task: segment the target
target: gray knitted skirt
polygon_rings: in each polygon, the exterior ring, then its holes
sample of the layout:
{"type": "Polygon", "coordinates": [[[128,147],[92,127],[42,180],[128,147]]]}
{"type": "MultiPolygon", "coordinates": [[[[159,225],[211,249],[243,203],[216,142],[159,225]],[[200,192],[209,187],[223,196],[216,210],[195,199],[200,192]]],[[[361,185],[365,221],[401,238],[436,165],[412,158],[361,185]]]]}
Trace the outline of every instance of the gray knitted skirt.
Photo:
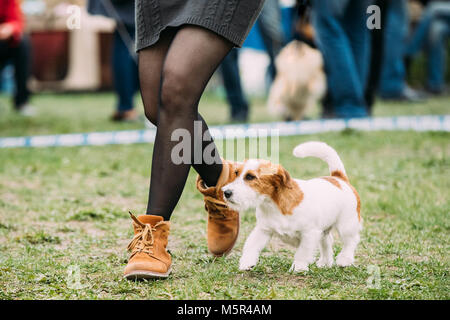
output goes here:
{"type": "Polygon", "coordinates": [[[168,27],[177,27],[186,24],[201,26],[210,30],[225,38],[231,42],[236,46],[241,47],[263,6],[265,0],[136,0],[136,49],[137,51],[150,46],[157,42],[162,31],[168,27]]]}

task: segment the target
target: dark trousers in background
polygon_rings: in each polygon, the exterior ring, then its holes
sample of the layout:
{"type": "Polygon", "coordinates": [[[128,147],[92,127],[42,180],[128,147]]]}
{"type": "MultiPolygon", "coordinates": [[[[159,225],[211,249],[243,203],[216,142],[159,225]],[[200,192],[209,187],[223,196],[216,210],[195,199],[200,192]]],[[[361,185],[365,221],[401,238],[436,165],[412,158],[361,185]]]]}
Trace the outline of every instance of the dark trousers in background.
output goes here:
{"type": "Polygon", "coordinates": [[[248,119],[249,109],[249,105],[242,88],[240,76],[239,72],[238,59],[238,49],[233,48],[227,56],[223,60],[220,67],[222,75],[224,85],[226,93],[226,97],[231,109],[231,119],[234,121],[245,121],[248,119]]]}
{"type": "Polygon", "coordinates": [[[407,46],[406,51],[407,56],[411,58],[420,52],[421,49],[425,49],[427,56],[427,89],[438,92],[444,89],[445,83],[445,79],[447,45],[447,41],[450,36],[450,3],[446,1],[436,1],[431,3],[427,6],[423,15],[407,46]]]}
{"type": "Polygon", "coordinates": [[[406,71],[404,63],[405,52],[409,22],[406,0],[390,0],[386,16],[386,22],[384,26],[384,56],[379,86],[379,92],[381,97],[386,98],[394,98],[400,95],[405,90],[406,82],[406,71]]]}
{"type": "MultiPolygon", "coordinates": [[[[370,30],[371,35],[370,48],[370,64],[368,77],[366,86],[365,91],[365,97],[369,115],[372,115],[373,106],[375,102],[375,98],[380,80],[381,74],[384,57],[385,33],[384,35],[385,28],[375,29],[370,30]]],[[[381,26],[384,26],[386,21],[386,14],[389,9],[390,1],[382,0],[375,0],[375,4],[380,8],[380,18],[381,26]]]]}
{"type": "Polygon", "coordinates": [[[31,70],[31,45],[28,36],[24,36],[17,45],[11,46],[10,41],[0,41],[0,71],[9,63],[13,64],[14,70],[15,87],[14,102],[15,109],[19,109],[23,106],[28,103],[30,95],[27,85],[31,70]]]}
{"type": "Polygon", "coordinates": [[[324,59],[327,76],[328,96],[327,103],[335,116],[344,118],[355,117],[363,117],[368,116],[364,91],[366,86],[369,61],[369,33],[365,23],[367,18],[366,11],[370,1],[364,0],[312,0],[313,9],[312,14],[313,22],[316,32],[316,40],[324,59]]]}
{"type": "Polygon", "coordinates": [[[266,0],[260,15],[257,20],[256,24],[261,35],[265,48],[270,60],[268,70],[272,82],[276,74],[275,59],[281,50],[285,42],[281,18],[281,11],[278,0],[266,0]]]}
{"type": "MultiPolygon", "coordinates": [[[[114,39],[112,61],[114,88],[117,95],[118,96],[117,111],[122,112],[132,110],[134,106],[134,95],[139,89],[139,83],[137,62],[136,62],[131,54],[129,49],[117,30],[114,32],[114,39]]],[[[134,27],[127,27],[127,31],[132,39],[134,39],[135,32],[134,27]]]]}
{"type": "MultiPolygon", "coordinates": [[[[278,0],[266,0],[266,1],[256,24],[260,32],[265,48],[270,60],[268,72],[272,82],[276,74],[275,59],[281,50],[284,43],[284,36],[281,21],[281,11],[279,5],[278,0]]],[[[228,102],[231,108],[231,119],[234,121],[244,122],[248,120],[249,109],[249,105],[244,93],[241,83],[238,62],[238,49],[233,49],[225,58],[220,67],[222,74],[228,102]]]]}

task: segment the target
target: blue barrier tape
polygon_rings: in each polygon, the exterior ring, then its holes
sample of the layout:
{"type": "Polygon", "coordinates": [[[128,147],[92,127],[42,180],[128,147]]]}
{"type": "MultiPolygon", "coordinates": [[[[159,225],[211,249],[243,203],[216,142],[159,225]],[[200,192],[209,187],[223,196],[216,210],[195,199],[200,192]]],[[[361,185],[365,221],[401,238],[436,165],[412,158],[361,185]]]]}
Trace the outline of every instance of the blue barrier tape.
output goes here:
{"type": "MultiPolygon", "coordinates": [[[[439,131],[450,132],[450,115],[425,115],[423,116],[409,116],[387,117],[340,119],[317,120],[246,124],[211,126],[210,132],[214,139],[221,139],[244,138],[260,136],[265,131],[267,135],[291,136],[338,131],[346,129],[352,129],[364,131],[378,131],[382,130],[395,131],[411,130],[416,131],[439,131]]],[[[78,146],[120,144],[153,143],[156,135],[156,129],[154,129],[82,133],[55,135],[47,135],[23,137],[10,137],[0,138],[0,148],[41,147],[78,146]]]]}

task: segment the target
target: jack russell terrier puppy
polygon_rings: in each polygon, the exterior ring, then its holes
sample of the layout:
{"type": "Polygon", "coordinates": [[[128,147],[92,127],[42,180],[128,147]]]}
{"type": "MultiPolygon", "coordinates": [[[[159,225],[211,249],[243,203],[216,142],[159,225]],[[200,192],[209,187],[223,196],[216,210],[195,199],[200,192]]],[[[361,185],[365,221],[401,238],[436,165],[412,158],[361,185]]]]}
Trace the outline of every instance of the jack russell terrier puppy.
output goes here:
{"type": "Polygon", "coordinates": [[[316,157],[328,163],[330,175],[309,180],[293,179],[281,165],[276,165],[264,160],[247,160],[237,168],[235,173],[237,178],[222,188],[227,204],[232,209],[242,211],[256,206],[256,214],[257,224],[245,243],[240,261],[240,270],[248,270],[257,264],[260,253],[273,235],[279,236],[284,242],[294,245],[297,249],[290,271],[307,271],[309,264],[313,263],[317,247],[320,247],[320,257],[317,263],[317,267],[331,267],[333,263],[333,241],[331,230],[336,228],[343,243],[343,247],[336,259],[336,264],[343,267],[354,264],[355,250],[360,239],[359,233],[362,228],[360,212],[360,198],[354,187],[350,184],[343,164],[335,150],[323,142],[309,142],[298,145],[292,153],[298,158],[311,157],[316,157]]]}

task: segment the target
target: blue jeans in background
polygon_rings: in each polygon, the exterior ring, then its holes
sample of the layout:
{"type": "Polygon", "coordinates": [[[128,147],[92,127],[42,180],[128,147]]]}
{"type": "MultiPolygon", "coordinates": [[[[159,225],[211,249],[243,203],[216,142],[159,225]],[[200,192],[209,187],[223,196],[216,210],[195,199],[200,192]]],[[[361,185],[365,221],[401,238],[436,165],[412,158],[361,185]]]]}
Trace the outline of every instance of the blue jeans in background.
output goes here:
{"type": "Polygon", "coordinates": [[[420,50],[424,48],[427,54],[427,69],[428,73],[427,84],[428,89],[435,91],[441,91],[444,86],[446,47],[448,38],[450,34],[450,2],[439,1],[430,3],[426,8],[424,13],[409,42],[405,52],[407,56],[412,57],[417,54],[420,50]]]}
{"type": "MultiPolygon", "coordinates": [[[[117,111],[122,112],[132,110],[134,106],[134,96],[139,88],[138,67],[127,46],[121,37],[117,29],[114,34],[113,52],[112,59],[112,64],[114,89],[118,97],[117,111]]],[[[127,27],[127,30],[133,40],[134,39],[135,33],[134,27],[127,27]]]]}
{"type": "Polygon", "coordinates": [[[328,89],[329,101],[336,117],[345,118],[368,116],[364,95],[369,62],[369,31],[366,25],[366,11],[370,2],[366,0],[314,0],[313,5],[312,18],[316,33],[317,44],[324,58],[328,89]]]}
{"type": "MultiPolygon", "coordinates": [[[[276,73],[275,62],[275,58],[281,50],[284,43],[284,33],[281,20],[281,10],[279,6],[278,0],[266,0],[264,6],[256,24],[261,35],[265,48],[270,60],[268,68],[268,72],[270,76],[270,81],[273,81],[276,73]]],[[[231,121],[245,122],[248,120],[249,112],[249,105],[242,87],[238,62],[238,49],[234,48],[230,52],[223,60],[220,67],[226,92],[227,101],[231,109],[231,121]]]]}
{"type": "Polygon", "coordinates": [[[405,81],[406,75],[406,71],[404,63],[404,53],[405,49],[409,23],[407,7],[407,0],[390,0],[390,2],[386,16],[384,43],[384,57],[382,65],[382,69],[380,78],[379,91],[380,96],[387,98],[395,98],[401,95],[404,90],[406,85],[405,81]]]}

